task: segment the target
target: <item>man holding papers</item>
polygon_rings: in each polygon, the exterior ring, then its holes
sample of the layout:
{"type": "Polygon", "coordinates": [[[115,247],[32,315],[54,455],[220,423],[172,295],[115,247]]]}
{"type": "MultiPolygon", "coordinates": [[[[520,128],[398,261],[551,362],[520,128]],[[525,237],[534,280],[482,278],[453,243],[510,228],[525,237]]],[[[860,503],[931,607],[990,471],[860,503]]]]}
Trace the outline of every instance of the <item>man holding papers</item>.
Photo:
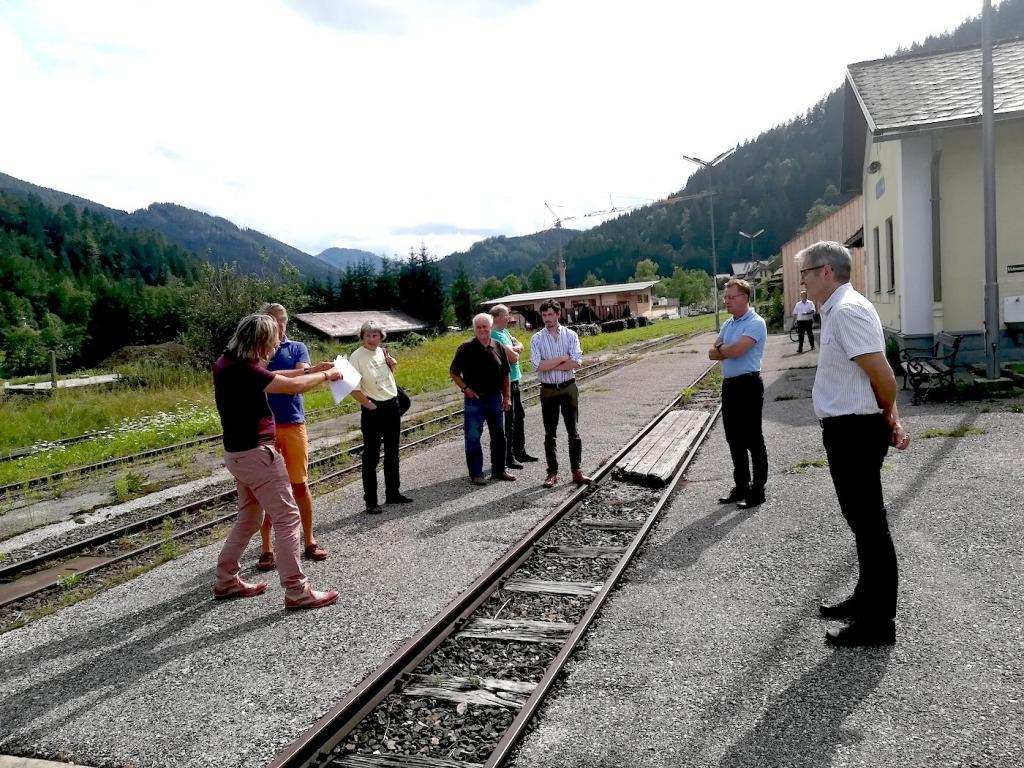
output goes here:
{"type": "Polygon", "coordinates": [[[378,500],[377,468],[383,441],[384,460],[385,504],[410,503],[412,499],[400,493],[399,456],[399,444],[401,415],[398,399],[398,388],[392,371],[398,362],[380,345],[387,333],[379,323],[369,320],[360,327],[359,338],[363,344],[350,355],[349,362],[361,376],[360,386],[351,393],[361,405],[361,427],[364,445],[362,460],[362,480],[367,514],[382,513],[378,500]]]}

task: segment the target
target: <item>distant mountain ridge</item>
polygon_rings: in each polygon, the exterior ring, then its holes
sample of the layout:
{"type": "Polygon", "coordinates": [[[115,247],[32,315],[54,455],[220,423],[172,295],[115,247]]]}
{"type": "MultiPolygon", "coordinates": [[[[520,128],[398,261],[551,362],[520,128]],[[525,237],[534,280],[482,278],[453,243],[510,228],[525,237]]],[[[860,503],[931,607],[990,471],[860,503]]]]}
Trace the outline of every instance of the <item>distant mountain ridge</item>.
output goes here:
{"type": "Polygon", "coordinates": [[[365,250],[349,248],[333,247],[327,249],[316,255],[316,257],[333,267],[342,271],[351,266],[355,266],[362,263],[369,263],[375,271],[380,271],[382,259],[379,255],[365,250]]]}
{"type": "Polygon", "coordinates": [[[551,260],[550,265],[554,271],[553,260],[559,248],[563,248],[581,233],[577,230],[565,228],[552,228],[528,235],[509,237],[503,236],[491,237],[473,244],[467,251],[451,253],[437,261],[445,284],[450,286],[461,268],[474,283],[489,276],[501,278],[509,274],[526,275],[540,262],[551,260]]]}
{"type": "Polygon", "coordinates": [[[242,273],[280,276],[282,260],[286,260],[306,278],[324,280],[337,278],[337,271],[328,263],[258,231],[239,227],[229,220],[171,203],[155,203],[131,213],[106,206],[72,194],[43,187],[0,173],[0,190],[22,195],[34,195],[47,204],[59,207],[69,204],[79,210],[87,209],[104,215],[117,225],[129,229],[159,232],[172,242],[192,252],[202,260],[217,264],[237,262],[242,273]]]}

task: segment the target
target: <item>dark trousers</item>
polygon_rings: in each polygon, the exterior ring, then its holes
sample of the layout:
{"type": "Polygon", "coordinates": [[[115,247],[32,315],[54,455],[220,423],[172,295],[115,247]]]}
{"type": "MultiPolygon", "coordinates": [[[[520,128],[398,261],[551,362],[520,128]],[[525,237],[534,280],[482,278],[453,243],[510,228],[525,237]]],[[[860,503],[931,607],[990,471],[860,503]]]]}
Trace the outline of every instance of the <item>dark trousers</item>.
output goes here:
{"type": "Polygon", "coordinates": [[[558,471],[556,444],[556,435],[560,413],[565,425],[569,447],[570,467],[573,472],[581,469],[582,451],[582,441],[578,432],[578,389],[574,380],[560,386],[542,384],[540,390],[540,399],[545,435],[544,445],[548,473],[554,473],[558,471]]]}
{"type": "Polygon", "coordinates": [[[887,521],[887,512],[884,505],[880,473],[884,458],[888,450],[891,431],[881,414],[841,416],[822,420],[823,442],[828,456],[830,471],[842,513],[855,537],[859,568],[859,579],[853,595],[864,618],[884,620],[893,618],[896,612],[898,581],[897,560],[887,521]]]}
{"type": "Polygon", "coordinates": [[[506,441],[506,464],[511,460],[525,453],[525,441],[524,422],[525,414],[521,399],[519,381],[510,382],[511,407],[505,413],[504,426],[506,441]]]}
{"type": "Polygon", "coordinates": [[[798,340],[798,351],[802,353],[805,333],[809,341],[810,349],[815,349],[815,341],[813,331],[813,318],[806,320],[797,320],[798,340]]]}
{"type": "Polygon", "coordinates": [[[760,374],[752,374],[723,379],[722,390],[722,411],[723,425],[733,464],[734,485],[738,488],[762,491],[767,482],[768,466],[767,454],[762,429],[762,417],[764,386],[760,374]],[[754,471],[751,478],[751,463],[754,471]]]}
{"type": "Polygon", "coordinates": [[[481,442],[484,423],[488,428],[490,443],[490,454],[492,474],[502,474],[505,470],[505,454],[504,413],[502,409],[502,394],[482,394],[475,398],[465,398],[464,403],[464,423],[466,459],[470,477],[480,477],[483,473],[483,456],[481,442]]]}
{"type": "Polygon", "coordinates": [[[361,407],[360,422],[364,445],[362,460],[362,478],[364,493],[364,500],[367,506],[376,506],[378,502],[377,467],[379,462],[382,443],[384,451],[384,473],[386,497],[393,497],[399,495],[400,482],[399,465],[400,414],[397,397],[386,401],[374,401],[378,407],[373,410],[361,407]]]}

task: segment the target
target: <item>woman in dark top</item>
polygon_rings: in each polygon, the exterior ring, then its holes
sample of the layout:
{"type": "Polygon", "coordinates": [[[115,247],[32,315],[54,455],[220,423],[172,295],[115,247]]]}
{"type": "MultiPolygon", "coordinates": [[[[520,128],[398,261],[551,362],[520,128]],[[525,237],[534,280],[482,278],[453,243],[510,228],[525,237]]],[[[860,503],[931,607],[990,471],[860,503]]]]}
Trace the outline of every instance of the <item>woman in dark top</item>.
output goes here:
{"type": "Polygon", "coordinates": [[[249,597],[265,592],[266,582],[250,583],[239,578],[240,558],[253,534],[260,528],[264,513],[271,519],[276,534],[280,582],[285,590],[285,606],[289,609],[316,608],[331,604],[338,598],[338,591],[317,592],[308,583],[299,561],[300,519],[283,459],[275,446],[275,423],[265,394],[301,394],[324,382],[341,378],[340,372],[333,368],[315,373],[286,376],[268,371],[260,363],[272,357],[280,341],[277,322],[268,315],[252,314],[240,321],[224,353],[213,365],[215,400],[222,424],[226,466],[237,481],[239,514],[218,558],[214,598],[249,597]]]}

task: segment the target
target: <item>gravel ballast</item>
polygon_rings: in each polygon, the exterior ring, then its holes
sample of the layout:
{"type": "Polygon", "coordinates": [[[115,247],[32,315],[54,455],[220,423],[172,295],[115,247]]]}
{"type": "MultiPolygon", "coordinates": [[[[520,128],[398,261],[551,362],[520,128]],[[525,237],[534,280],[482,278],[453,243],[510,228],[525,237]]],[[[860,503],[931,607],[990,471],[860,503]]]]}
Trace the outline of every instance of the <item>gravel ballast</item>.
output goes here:
{"type": "MultiPolygon", "coordinates": [[[[213,602],[210,592],[219,544],[189,553],[126,584],[0,637],[4,673],[0,688],[0,753],[76,761],[91,766],[247,766],[263,764],[322,715],[570,493],[564,430],[559,432],[559,452],[564,481],[553,490],[543,489],[544,461],[519,472],[519,482],[474,487],[467,480],[461,438],[435,445],[402,460],[402,490],[416,501],[372,517],[364,515],[359,483],[316,499],[315,534],[332,556],[322,563],[303,563],[315,587],[341,589],[338,605],[314,612],[284,612],[282,590],[271,572],[267,594],[249,600],[213,602]]],[[[707,334],[700,340],[651,355],[636,364],[581,385],[581,430],[584,440],[584,471],[594,471],[708,364],[695,352],[711,342],[707,334]]],[[[539,408],[527,409],[528,450],[543,455],[539,408]]],[[[245,577],[253,578],[257,546],[252,544],[243,562],[245,577]]]]}

